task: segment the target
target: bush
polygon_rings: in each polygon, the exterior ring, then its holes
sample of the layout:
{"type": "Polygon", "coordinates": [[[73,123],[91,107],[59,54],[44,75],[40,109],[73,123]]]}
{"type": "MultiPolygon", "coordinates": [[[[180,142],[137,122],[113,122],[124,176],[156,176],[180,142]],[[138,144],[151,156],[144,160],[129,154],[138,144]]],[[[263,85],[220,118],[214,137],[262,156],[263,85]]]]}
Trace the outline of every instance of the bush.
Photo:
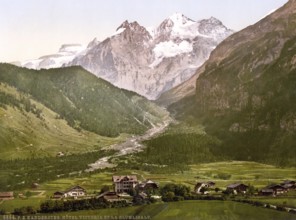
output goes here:
{"type": "Polygon", "coordinates": [[[180,196],[175,196],[174,198],[173,196],[173,201],[183,201],[184,199],[184,197],[180,196]]]}
{"type": "Polygon", "coordinates": [[[25,206],[27,207],[16,208],[14,209],[13,214],[16,215],[21,215],[19,216],[26,215],[32,215],[37,213],[36,209],[31,206],[25,206]]]}
{"type": "Polygon", "coordinates": [[[276,210],[281,211],[286,211],[284,207],[282,206],[278,206],[277,205],[276,210]]]}

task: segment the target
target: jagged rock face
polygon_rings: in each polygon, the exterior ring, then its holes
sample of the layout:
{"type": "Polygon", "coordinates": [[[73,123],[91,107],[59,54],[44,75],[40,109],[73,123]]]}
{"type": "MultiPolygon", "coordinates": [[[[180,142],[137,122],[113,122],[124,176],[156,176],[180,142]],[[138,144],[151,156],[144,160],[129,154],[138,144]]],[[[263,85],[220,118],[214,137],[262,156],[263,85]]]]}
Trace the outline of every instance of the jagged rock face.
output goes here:
{"type": "Polygon", "coordinates": [[[225,38],[234,32],[225,27],[221,22],[214,18],[209,19],[196,22],[188,18],[181,14],[175,14],[164,21],[156,28],[149,31],[145,28],[136,22],[130,23],[126,21],[118,27],[115,34],[90,50],[83,56],[77,57],[69,65],[80,65],[96,75],[110,82],[119,87],[134,91],[150,99],[155,99],[162,93],[190,78],[194,74],[196,70],[209,56],[211,51],[225,38]]]}
{"type": "Polygon", "coordinates": [[[176,13],[162,22],[157,28],[147,30],[147,29],[136,22],[129,23],[127,20],[119,26],[114,34],[102,42],[98,42],[96,38],[89,43],[86,47],[79,45],[64,45],[57,54],[42,57],[38,59],[24,62],[20,65],[22,66],[35,69],[46,68],[44,69],[66,66],[80,65],[97,76],[104,79],[121,88],[127,89],[138,93],[150,99],[156,99],[164,92],[172,88],[189,79],[195,72],[197,68],[207,60],[212,50],[224,39],[234,32],[225,27],[222,22],[213,17],[196,22],[179,13],[176,13]]]}

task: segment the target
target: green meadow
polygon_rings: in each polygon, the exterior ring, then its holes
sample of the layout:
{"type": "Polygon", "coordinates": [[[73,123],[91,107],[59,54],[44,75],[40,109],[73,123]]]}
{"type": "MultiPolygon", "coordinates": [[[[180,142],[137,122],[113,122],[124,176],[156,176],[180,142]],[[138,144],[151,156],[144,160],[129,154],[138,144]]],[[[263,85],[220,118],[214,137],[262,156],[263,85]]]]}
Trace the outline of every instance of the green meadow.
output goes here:
{"type": "Polygon", "coordinates": [[[195,220],[239,220],[237,219],[246,220],[268,219],[271,220],[290,220],[295,219],[295,215],[289,213],[272,210],[229,201],[184,201],[180,202],[161,203],[143,206],[138,206],[123,208],[117,208],[85,211],[81,211],[70,213],[59,213],[52,216],[62,216],[66,215],[75,217],[80,216],[106,216],[111,219],[117,216],[121,217],[126,216],[137,216],[146,219],[152,219],[159,220],[163,219],[172,220],[176,219],[177,220],[183,219],[190,220],[190,219],[195,220]]]}
{"type": "MultiPolygon", "coordinates": [[[[217,188],[224,190],[229,183],[242,182],[246,184],[250,184],[259,189],[271,183],[279,183],[287,179],[296,179],[296,168],[282,168],[253,162],[235,161],[229,161],[227,162],[219,162],[190,165],[190,170],[173,173],[166,173],[158,174],[150,173],[146,171],[136,170],[121,169],[101,171],[96,173],[73,177],[69,177],[65,178],[61,177],[56,180],[48,181],[41,184],[37,190],[33,190],[29,188],[14,191],[17,193],[21,193],[25,194],[29,191],[43,191],[44,193],[38,195],[32,196],[27,199],[17,199],[1,202],[0,208],[10,212],[15,208],[32,205],[37,208],[39,202],[47,199],[56,191],[62,191],[75,185],[79,185],[85,188],[89,194],[98,193],[103,186],[107,185],[112,187],[112,175],[128,175],[133,174],[138,176],[138,180],[151,179],[159,183],[161,186],[167,183],[176,183],[188,185],[193,190],[196,182],[207,181],[211,180],[215,182],[217,188]]],[[[289,194],[289,197],[281,197],[277,198],[269,197],[265,197],[266,201],[271,204],[283,204],[286,200],[286,203],[295,207],[295,195],[289,194]]],[[[269,212],[272,210],[265,210],[269,212]]],[[[265,201],[260,198],[260,200],[265,201]]]]}

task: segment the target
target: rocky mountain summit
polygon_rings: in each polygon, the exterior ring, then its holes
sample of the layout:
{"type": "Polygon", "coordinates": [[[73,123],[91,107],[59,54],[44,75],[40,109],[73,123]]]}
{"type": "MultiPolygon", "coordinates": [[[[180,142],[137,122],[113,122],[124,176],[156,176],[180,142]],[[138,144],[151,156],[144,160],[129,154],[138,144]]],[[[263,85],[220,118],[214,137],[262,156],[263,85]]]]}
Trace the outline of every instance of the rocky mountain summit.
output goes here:
{"type": "Polygon", "coordinates": [[[211,52],[220,42],[233,33],[233,31],[225,27],[222,22],[215,18],[204,19],[199,21],[194,21],[179,13],[176,13],[163,21],[158,27],[149,29],[142,26],[137,22],[131,22],[125,21],[117,28],[115,33],[100,43],[95,39],[89,43],[87,47],[72,46],[66,47],[67,51],[63,51],[63,46],[57,54],[39,58],[40,59],[24,62],[23,61],[22,66],[35,69],[46,68],[44,69],[65,66],[73,66],[80,65],[97,76],[110,82],[116,86],[136,92],[150,99],[154,99],[158,98],[160,94],[185,81],[193,75],[198,67],[204,63],[209,56],[211,52]]]}

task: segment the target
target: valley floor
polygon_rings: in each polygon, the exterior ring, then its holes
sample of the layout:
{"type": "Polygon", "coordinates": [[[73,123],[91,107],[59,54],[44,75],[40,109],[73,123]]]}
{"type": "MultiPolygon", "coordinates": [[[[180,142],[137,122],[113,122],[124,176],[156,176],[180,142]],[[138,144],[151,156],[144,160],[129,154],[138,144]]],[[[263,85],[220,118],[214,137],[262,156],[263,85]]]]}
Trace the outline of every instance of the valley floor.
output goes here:
{"type": "MultiPolygon", "coordinates": [[[[99,192],[103,185],[107,185],[112,186],[112,175],[137,175],[139,180],[150,179],[159,183],[161,186],[170,183],[184,184],[190,187],[192,192],[196,182],[213,181],[217,184],[214,186],[223,191],[227,185],[237,182],[241,182],[245,184],[249,184],[259,189],[271,183],[279,183],[287,179],[296,179],[296,168],[281,168],[254,162],[236,161],[229,161],[225,162],[220,162],[191,165],[189,170],[173,173],[153,173],[137,170],[119,169],[111,169],[91,174],[87,176],[62,178],[52,181],[48,181],[42,184],[35,191],[29,188],[15,191],[16,196],[17,194],[29,195],[24,198],[16,198],[12,200],[4,201],[0,204],[0,208],[8,212],[12,212],[15,208],[26,206],[32,206],[38,209],[41,202],[50,198],[55,191],[62,191],[74,185],[79,185],[86,189],[89,194],[99,192]]],[[[174,219],[173,216],[177,219],[181,216],[186,216],[186,219],[245,219],[244,216],[249,217],[246,219],[295,219],[295,215],[288,213],[256,207],[249,205],[227,201],[185,201],[176,203],[163,203],[146,206],[139,206],[117,209],[111,209],[65,213],[59,215],[134,215],[149,215],[155,219],[174,219]]],[[[278,197],[259,197],[254,196],[249,199],[276,205],[281,205],[285,204],[286,207],[296,208],[296,193],[292,192],[287,195],[283,195],[278,197]]]]}

